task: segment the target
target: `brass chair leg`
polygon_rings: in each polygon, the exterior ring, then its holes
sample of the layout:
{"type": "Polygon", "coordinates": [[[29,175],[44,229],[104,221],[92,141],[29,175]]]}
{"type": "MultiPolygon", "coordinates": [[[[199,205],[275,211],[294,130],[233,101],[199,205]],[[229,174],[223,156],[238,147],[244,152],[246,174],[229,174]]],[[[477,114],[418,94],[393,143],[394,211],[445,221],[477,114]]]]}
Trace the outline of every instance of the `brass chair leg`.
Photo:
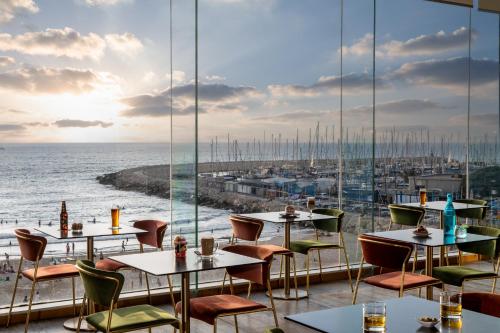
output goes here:
{"type": "Polygon", "coordinates": [[[71,278],[72,282],[72,292],[73,310],[73,316],[76,316],[76,300],[75,283],[75,278],[73,277],[71,278]]]}
{"type": "Polygon", "coordinates": [[[236,333],[239,333],[238,321],[237,320],[237,315],[234,315],[235,329],[236,333]]]}
{"type": "Polygon", "coordinates": [[[170,294],[171,302],[174,309],[175,309],[175,300],[173,292],[173,288],[171,278],[170,276],[167,276],[167,281],[170,294]]]}
{"type": "Polygon", "coordinates": [[[222,280],[221,294],[224,294],[225,283],[227,275],[227,271],[224,272],[223,282],[222,280]]]}
{"type": "MultiPolygon", "coordinates": [[[[149,275],[145,272],[144,271],[146,284],[148,296],[148,301],[150,305],[152,304],[152,300],[151,295],[149,281],[148,276],[149,275]]],[[[143,272],[139,273],[142,274],[142,273],[143,272]]]]}
{"type": "Polygon", "coordinates": [[[6,325],[7,329],[8,328],[10,323],[11,315],[12,310],[15,299],[18,283],[21,272],[23,260],[22,256],[19,261],[19,265],[16,276],[16,280],[15,283],[12,297],[8,315],[6,325]]]}
{"type": "Polygon", "coordinates": [[[347,249],[343,246],[342,248],[344,255],[346,263],[347,272],[350,286],[351,290],[352,293],[354,290],[351,273],[350,268],[350,266],[348,256],[346,250],[347,249]]]}
{"type": "Polygon", "coordinates": [[[247,295],[247,299],[250,299],[252,287],[252,284],[249,280],[247,295]]]}
{"type": "Polygon", "coordinates": [[[321,256],[320,252],[321,253],[320,249],[317,250],[318,254],[318,258],[320,271],[320,282],[324,281],[322,279],[322,267],[321,256]]]}
{"type": "Polygon", "coordinates": [[[215,319],[213,327],[213,333],[217,333],[217,319],[215,319]]]}
{"type": "Polygon", "coordinates": [[[267,280],[267,288],[269,293],[269,297],[273,314],[274,319],[276,328],[277,327],[279,327],[279,325],[276,310],[272,293],[271,283],[269,277],[267,280]]]}
{"type": "Polygon", "coordinates": [[[81,322],[82,322],[85,306],[86,299],[86,295],[84,294],[82,301],[81,308],[80,306],[80,311],[79,315],[78,322],[76,330],[77,333],[80,333],[81,322]]]}
{"type": "Polygon", "coordinates": [[[310,277],[309,270],[310,260],[309,256],[309,252],[307,253],[306,264],[306,291],[308,296],[309,294],[309,286],[310,280],[309,282],[310,277]]]}
{"type": "Polygon", "coordinates": [[[281,283],[281,279],[283,268],[283,255],[281,255],[280,258],[280,267],[279,276],[278,283],[278,287],[280,287],[281,283]]]}
{"type": "Polygon", "coordinates": [[[297,277],[296,264],[295,255],[296,254],[292,253],[292,257],[294,273],[294,280],[295,290],[296,300],[298,300],[299,299],[298,294],[298,286],[297,277]]]}
{"type": "Polygon", "coordinates": [[[36,267],[35,269],[35,277],[32,283],[31,291],[28,305],[28,309],[26,317],[25,325],[25,329],[24,332],[26,333],[28,332],[29,320],[31,311],[32,303],[34,295],[36,284],[36,267]]]}
{"type": "Polygon", "coordinates": [[[358,274],[355,286],[354,291],[353,297],[352,304],[355,304],[356,302],[359,285],[361,277],[362,272],[362,268],[364,259],[362,256],[360,264],[358,271],[358,274]]]}

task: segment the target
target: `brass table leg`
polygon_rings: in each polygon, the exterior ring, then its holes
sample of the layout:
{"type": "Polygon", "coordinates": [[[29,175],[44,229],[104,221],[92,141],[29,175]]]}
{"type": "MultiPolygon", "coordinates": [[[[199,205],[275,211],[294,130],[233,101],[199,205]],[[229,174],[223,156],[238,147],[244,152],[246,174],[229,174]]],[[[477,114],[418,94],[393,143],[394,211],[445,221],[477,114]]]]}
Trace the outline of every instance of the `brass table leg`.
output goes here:
{"type": "Polygon", "coordinates": [[[181,290],[181,302],[182,306],[181,313],[181,327],[180,329],[181,333],[189,333],[190,331],[190,280],[189,273],[185,272],[186,273],[182,273],[181,290]]]}
{"type": "MultiPolygon", "coordinates": [[[[426,250],[426,259],[425,274],[428,276],[432,276],[433,262],[433,247],[427,245],[426,250]]],[[[426,289],[426,298],[429,300],[433,300],[433,286],[427,286],[426,289]]]]}

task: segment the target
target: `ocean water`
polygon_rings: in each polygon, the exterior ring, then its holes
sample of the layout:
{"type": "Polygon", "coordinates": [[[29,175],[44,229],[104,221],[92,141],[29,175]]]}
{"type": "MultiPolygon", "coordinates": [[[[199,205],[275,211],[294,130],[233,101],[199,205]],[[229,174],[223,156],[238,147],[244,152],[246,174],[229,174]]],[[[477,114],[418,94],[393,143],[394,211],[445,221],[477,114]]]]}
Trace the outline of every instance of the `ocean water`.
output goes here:
{"type": "MultiPolygon", "coordinates": [[[[123,169],[148,165],[167,164],[169,160],[169,144],[115,143],[83,143],[79,144],[0,144],[4,149],[0,151],[0,251],[15,255],[17,251],[17,243],[13,236],[13,229],[20,227],[34,228],[40,223],[58,225],[61,201],[66,200],[70,222],[90,223],[95,217],[97,223],[110,223],[110,209],[115,203],[123,207],[120,218],[122,223],[138,219],[149,218],[170,221],[170,213],[169,200],[134,192],[122,191],[98,183],[96,177],[104,174],[118,171],[123,169]]],[[[218,237],[228,236],[230,226],[226,219],[230,211],[205,207],[199,207],[199,222],[200,230],[213,232],[218,237]]],[[[176,219],[182,220],[184,234],[194,231],[193,215],[194,207],[186,203],[174,201],[176,219]]],[[[95,245],[98,251],[106,251],[121,248],[123,240],[128,244],[128,240],[112,238],[106,239],[96,238],[95,245]]],[[[66,251],[66,242],[60,242],[50,238],[46,253],[61,253],[66,251]]],[[[180,145],[174,149],[178,152],[186,151],[183,155],[188,158],[193,147],[180,145]]],[[[83,252],[86,248],[85,242],[75,242],[75,252],[83,252]]],[[[206,154],[201,154],[200,162],[206,159],[206,154]]],[[[166,237],[170,237],[169,230],[166,237]]]]}

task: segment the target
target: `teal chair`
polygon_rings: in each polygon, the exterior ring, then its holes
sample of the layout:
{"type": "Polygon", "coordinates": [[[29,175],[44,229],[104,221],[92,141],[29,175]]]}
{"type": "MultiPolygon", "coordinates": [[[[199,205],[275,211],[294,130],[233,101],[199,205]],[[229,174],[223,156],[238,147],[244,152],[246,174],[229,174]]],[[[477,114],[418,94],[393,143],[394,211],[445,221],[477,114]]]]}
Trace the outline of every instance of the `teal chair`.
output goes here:
{"type": "MultiPolygon", "coordinates": [[[[459,218],[468,218],[472,220],[472,224],[474,224],[474,220],[477,220],[478,225],[486,216],[486,212],[487,212],[486,208],[475,208],[477,209],[472,209],[456,210],[456,216],[459,218]]],[[[478,199],[458,199],[453,201],[459,203],[480,205],[485,206],[487,205],[487,201],[478,199]]]]}
{"type": "Polygon", "coordinates": [[[312,240],[302,240],[292,241],[290,245],[290,250],[307,256],[306,263],[306,268],[307,272],[306,279],[306,285],[307,293],[309,293],[309,282],[310,276],[309,272],[310,268],[310,251],[317,251],[320,270],[320,279],[322,279],[322,275],[321,250],[334,249],[342,250],[343,252],[346,263],[349,282],[352,291],[354,290],[352,282],[351,275],[347,253],[345,248],[345,244],[342,229],[342,225],[344,214],[343,210],[335,209],[318,208],[313,210],[314,213],[333,216],[333,219],[313,221],[313,223],[315,230],[316,239],[312,240]],[[320,241],[320,231],[339,233],[339,240],[338,244],[320,241]]]}
{"type": "Polygon", "coordinates": [[[99,312],[87,315],[85,319],[90,324],[99,332],[113,333],[133,331],[148,328],[150,332],[152,327],[167,325],[171,325],[175,328],[179,328],[179,322],[173,315],[161,309],[152,306],[148,304],[125,307],[115,309],[124,281],[124,276],[120,273],[96,269],[92,261],[84,260],[78,260],[77,265],[85,291],[78,321],[77,332],[80,332],[80,328],[83,317],[83,313],[86,302],[90,301],[95,304],[109,308],[109,310],[99,312]]]}
{"type": "Polygon", "coordinates": [[[464,284],[466,281],[486,279],[493,279],[492,293],[495,293],[496,281],[499,277],[500,259],[500,229],[492,227],[480,226],[468,226],[468,232],[470,233],[490,236],[498,238],[496,240],[481,242],[460,244],[456,244],[459,251],[459,265],[438,267],[433,269],[433,276],[441,280],[443,283],[460,287],[464,290],[464,284]],[[493,259],[493,271],[483,271],[478,269],[467,267],[461,265],[461,258],[463,252],[478,254],[493,259]]]}

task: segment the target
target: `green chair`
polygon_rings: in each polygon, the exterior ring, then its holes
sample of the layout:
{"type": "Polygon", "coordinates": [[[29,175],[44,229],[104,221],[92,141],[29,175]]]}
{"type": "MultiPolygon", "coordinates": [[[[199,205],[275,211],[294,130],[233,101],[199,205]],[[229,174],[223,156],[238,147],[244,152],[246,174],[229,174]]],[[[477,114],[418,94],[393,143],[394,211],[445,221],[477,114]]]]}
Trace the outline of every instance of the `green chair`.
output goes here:
{"type": "Polygon", "coordinates": [[[309,294],[309,280],[310,276],[309,272],[310,266],[310,251],[318,251],[318,256],[320,271],[320,279],[322,279],[322,267],[320,250],[337,249],[343,251],[346,263],[349,282],[351,287],[351,291],[354,291],[353,287],[348,257],[346,252],[344,239],[342,229],[342,225],[344,214],[343,210],[335,209],[318,208],[313,210],[314,213],[333,216],[334,218],[326,220],[313,221],[316,236],[316,240],[302,240],[292,241],[290,245],[290,250],[307,256],[306,263],[307,274],[306,277],[306,289],[309,294]],[[325,242],[321,241],[320,238],[319,231],[331,232],[339,234],[339,240],[338,244],[325,242]]]}
{"type": "Polygon", "coordinates": [[[433,269],[433,276],[439,279],[444,283],[460,287],[464,290],[464,282],[472,280],[489,279],[493,279],[492,293],[495,293],[496,281],[499,277],[500,259],[500,229],[492,227],[480,226],[468,226],[468,232],[470,233],[497,237],[497,240],[473,243],[457,244],[459,252],[459,265],[451,266],[437,267],[433,269]],[[467,267],[461,265],[462,252],[472,253],[485,256],[494,259],[493,264],[493,271],[489,272],[467,267]]]}
{"type": "Polygon", "coordinates": [[[179,322],[173,315],[161,309],[152,306],[148,304],[126,307],[115,309],[124,281],[124,276],[120,273],[100,270],[96,269],[93,262],[86,260],[78,260],[77,265],[85,290],[77,328],[77,332],[80,332],[80,328],[83,317],[83,313],[86,301],[90,301],[95,304],[109,308],[109,310],[99,312],[87,315],[85,319],[90,324],[99,332],[125,332],[148,328],[150,332],[152,327],[167,325],[171,325],[175,328],[179,328],[179,322]]]}
{"type": "Polygon", "coordinates": [[[280,328],[268,328],[270,329],[266,329],[265,333],[286,333],[280,328]]]}
{"type": "MultiPolygon", "coordinates": [[[[390,211],[390,215],[391,217],[389,226],[388,231],[392,229],[393,224],[410,227],[416,228],[420,225],[424,218],[425,214],[425,209],[418,207],[411,207],[393,204],[390,204],[388,207],[390,211]]],[[[415,247],[413,252],[414,256],[413,267],[412,272],[415,272],[416,265],[418,257],[417,248],[415,247]]]]}
{"type": "MultiPolygon", "coordinates": [[[[477,220],[478,224],[486,217],[486,208],[479,208],[475,209],[472,209],[456,210],[456,216],[460,218],[468,218],[472,220],[472,221],[477,220]]],[[[459,200],[454,200],[454,202],[460,203],[480,205],[486,206],[487,205],[487,201],[478,199],[457,199],[459,200]]]]}

